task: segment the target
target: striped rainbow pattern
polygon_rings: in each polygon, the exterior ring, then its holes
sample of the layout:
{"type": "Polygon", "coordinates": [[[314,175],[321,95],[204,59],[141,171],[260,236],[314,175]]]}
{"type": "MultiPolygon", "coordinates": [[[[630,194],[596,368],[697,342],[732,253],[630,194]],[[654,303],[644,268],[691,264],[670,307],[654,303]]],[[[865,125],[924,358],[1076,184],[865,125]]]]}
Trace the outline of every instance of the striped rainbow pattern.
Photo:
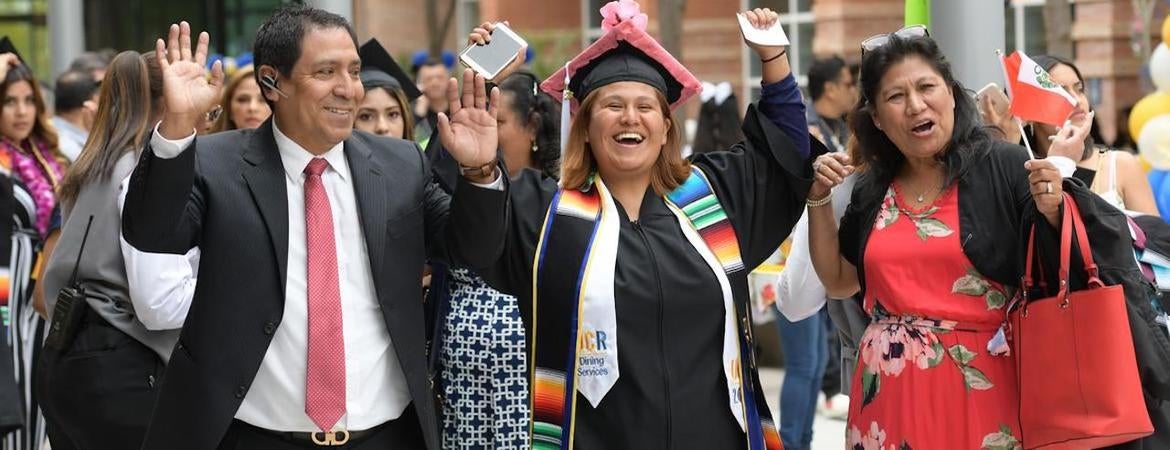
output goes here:
{"type": "Polygon", "coordinates": [[[561,449],[562,430],[565,390],[565,377],[563,372],[536,367],[535,372],[532,397],[533,408],[532,441],[532,450],[561,449]]]}
{"type": "Polygon", "coordinates": [[[597,219],[597,215],[601,208],[600,201],[600,196],[593,192],[584,192],[574,189],[564,189],[561,193],[559,200],[556,207],[556,214],[577,217],[584,220],[592,221],[597,219]]]}
{"type": "Polygon", "coordinates": [[[0,268],[0,305],[8,305],[10,297],[10,277],[8,268],[0,268]]]}
{"type": "Polygon", "coordinates": [[[696,167],[692,167],[692,173],[683,184],[668,194],[667,198],[684,212],[709,248],[720,262],[725,272],[729,274],[744,269],[736,234],[725,212],[712,191],[703,173],[696,167]]]}
{"type": "Polygon", "coordinates": [[[765,443],[766,450],[783,450],[783,446],[776,428],[772,421],[769,419],[761,419],[761,426],[765,443]]]}

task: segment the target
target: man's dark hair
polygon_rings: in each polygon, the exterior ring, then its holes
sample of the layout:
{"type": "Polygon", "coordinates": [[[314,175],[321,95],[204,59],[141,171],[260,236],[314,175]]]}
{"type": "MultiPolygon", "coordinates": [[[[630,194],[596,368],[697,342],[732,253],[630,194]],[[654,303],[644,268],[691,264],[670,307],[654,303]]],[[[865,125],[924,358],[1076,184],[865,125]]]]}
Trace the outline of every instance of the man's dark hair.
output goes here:
{"type": "Polygon", "coordinates": [[[109,60],[101,54],[96,52],[84,52],[72,61],[69,70],[72,71],[81,71],[91,73],[95,70],[105,70],[109,63],[109,60]]]}
{"type": "Polygon", "coordinates": [[[808,88],[813,101],[819,100],[824,93],[826,83],[835,82],[839,81],[843,69],[847,67],[846,62],[841,58],[837,56],[833,56],[828,58],[815,60],[812,64],[807,74],[808,80],[808,88]]]}
{"type": "MultiPolygon", "coordinates": [[[[256,68],[266,65],[275,68],[277,73],[288,76],[301,55],[303,41],[306,34],[314,29],[326,29],[341,28],[346,30],[354,44],[355,49],[358,48],[356,34],[351,24],[343,17],[324,10],[294,4],[280,8],[258,28],[253,47],[253,63],[256,68]]],[[[260,80],[261,72],[257,69],[254,75],[259,86],[266,91],[267,87],[260,80]]]]}
{"type": "Polygon", "coordinates": [[[90,71],[70,70],[63,73],[57,78],[54,90],[55,96],[54,104],[56,112],[69,112],[82,107],[86,101],[91,100],[100,87],[90,71]]]}
{"type": "Polygon", "coordinates": [[[416,82],[418,81],[418,74],[422,67],[436,66],[442,66],[445,70],[447,69],[446,65],[440,58],[433,56],[428,56],[427,58],[417,65],[413,66],[412,70],[412,74],[416,82]]]}

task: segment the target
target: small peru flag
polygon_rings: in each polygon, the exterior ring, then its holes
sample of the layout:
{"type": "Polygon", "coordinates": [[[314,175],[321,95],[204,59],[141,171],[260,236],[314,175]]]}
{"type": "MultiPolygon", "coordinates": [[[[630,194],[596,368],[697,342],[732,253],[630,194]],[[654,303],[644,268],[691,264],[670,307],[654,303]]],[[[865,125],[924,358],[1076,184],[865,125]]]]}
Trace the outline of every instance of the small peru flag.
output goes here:
{"type": "Polygon", "coordinates": [[[1046,71],[1020,51],[1016,51],[1002,60],[1011,100],[1010,109],[1013,115],[1023,120],[1039,122],[1060,127],[1076,107],[1077,101],[1061,86],[1052,80],[1046,71]]]}

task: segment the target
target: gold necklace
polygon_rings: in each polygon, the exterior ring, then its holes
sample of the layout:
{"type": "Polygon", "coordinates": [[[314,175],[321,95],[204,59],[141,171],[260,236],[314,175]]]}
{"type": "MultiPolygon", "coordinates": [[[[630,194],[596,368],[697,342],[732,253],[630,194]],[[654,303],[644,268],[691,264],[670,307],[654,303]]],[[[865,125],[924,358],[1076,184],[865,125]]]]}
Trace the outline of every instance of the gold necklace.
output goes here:
{"type": "MultiPolygon", "coordinates": [[[[941,182],[938,185],[930,188],[919,191],[918,192],[915,198],[916,203],[920,204],[924,203],[927,195],[932,195],[942,190],[944,186],[941,182]]],[[[902,182],[903,185],[909,188],[909,184],[902,182]]]]}

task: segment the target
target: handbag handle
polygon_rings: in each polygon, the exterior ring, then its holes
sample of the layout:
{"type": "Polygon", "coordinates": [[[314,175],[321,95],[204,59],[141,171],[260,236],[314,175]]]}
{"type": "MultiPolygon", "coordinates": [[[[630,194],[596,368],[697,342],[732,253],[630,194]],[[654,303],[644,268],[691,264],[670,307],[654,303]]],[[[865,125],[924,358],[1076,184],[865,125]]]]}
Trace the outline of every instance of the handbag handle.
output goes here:
{"type": "MultiPolygon", "coordinates": [[[[1077,205],[1073,197],[1067,193],[1063,193],[1064,197],[1060,244],[1059,291],[1057,295],[1067,303],[1069,291],[1069,270],[1071,255],[1071,246],[1074,233],[1082,257],[1083,263],[1089,279],[1088,285],[1092,288],[1104,286],[1099,277],[1099,270],[1093,259],[1091,248],[1084,223],[1077,205]]],[[[1027,303],[1027,292],[1034,287],[1032,274],[1034,258],[1036,225],[1033,226],[1030,232],[1026,258],[1025,272],[1021,282],[1022,301],[1027,303]]]]}

